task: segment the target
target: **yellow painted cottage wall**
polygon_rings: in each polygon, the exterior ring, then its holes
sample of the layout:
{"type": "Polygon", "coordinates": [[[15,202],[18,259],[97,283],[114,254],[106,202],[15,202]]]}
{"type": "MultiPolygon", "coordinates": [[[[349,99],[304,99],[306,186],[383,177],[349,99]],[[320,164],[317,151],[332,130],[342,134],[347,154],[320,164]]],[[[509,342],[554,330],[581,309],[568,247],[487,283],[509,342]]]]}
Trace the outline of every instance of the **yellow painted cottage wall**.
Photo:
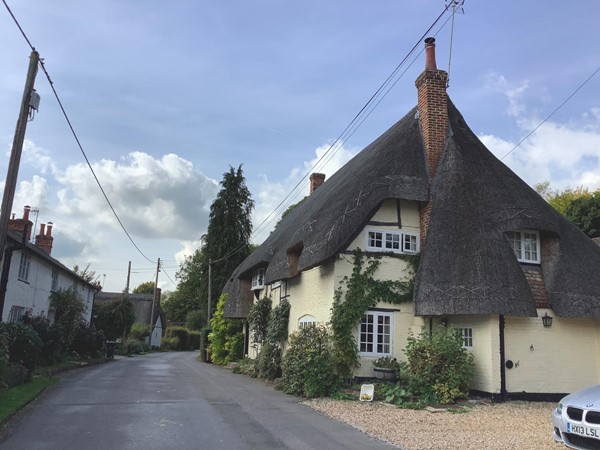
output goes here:
{"type": "MultiPolygon", "coordinates": [[[[471,328],[473,331],[473,348],[468,350],[474,356],[475,364],[475,371],[474,378],[471,384],[471,389],[491,393],[500,393],[500,354],[499,331],[499,321],[498,316],[453,316],[448,319],[448,326],[455,328],[471,328]]],[[[439,320],[435,320],[434,325],[439,324],[439,320]]]]}
{"type": "Polygon", "coordinates": [[[574,319],[557,317],[550,309],[538,309],[538,318],[518,317],[507,317],[505,331],[505,348],[506,360],[511,360],[516,365],[511,369],[506,369],[506,388],[508,393],[569,393],[599,382],[600,369],[600,329],[596,319],[574,319]],[[554,318],[552,327],[543,327],[541,317],[546,313],[554,318]]]}

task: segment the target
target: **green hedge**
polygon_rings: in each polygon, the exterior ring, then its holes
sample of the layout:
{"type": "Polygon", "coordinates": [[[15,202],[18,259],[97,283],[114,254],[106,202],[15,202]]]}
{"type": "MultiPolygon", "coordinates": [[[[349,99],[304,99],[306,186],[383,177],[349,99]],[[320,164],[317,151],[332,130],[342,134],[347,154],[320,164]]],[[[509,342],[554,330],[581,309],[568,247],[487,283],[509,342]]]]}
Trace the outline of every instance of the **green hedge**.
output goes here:
{"type": "Polygon", "coordinates": [[[184,327],[180,326],[172,326],[167,328],[166,332],[166,336],[168,339],[177,337],[178,339],[177,347],[174,350],[189,350],[190,346],[190,334],[188,329],[184,327]]]}
{"type": "Polygon", "coordinates": [[[192,350],[197,350],[201,348],[200,343],[201,345],[201,335],[202,335],[200,331],[190,331],[189,333],[190,347],[192,350]]]}

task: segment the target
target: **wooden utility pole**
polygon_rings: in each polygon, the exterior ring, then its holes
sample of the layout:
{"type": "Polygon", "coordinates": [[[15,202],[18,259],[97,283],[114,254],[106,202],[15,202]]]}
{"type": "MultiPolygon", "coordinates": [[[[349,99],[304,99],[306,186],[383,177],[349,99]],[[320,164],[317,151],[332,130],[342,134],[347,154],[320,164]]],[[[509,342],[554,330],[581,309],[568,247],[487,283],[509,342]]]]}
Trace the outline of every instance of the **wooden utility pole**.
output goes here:
{"type": "Polygon", "coordinates": [[[152,302],[151,314],[150,318],[151,334],[153,331],[152,327],[154,326],[153,319],[154,314],[155,304],[157,300],[158,292],[158,278],[160,270],[160,258],[158,258],[157,263],[156,275],[154,288],[152,302]]]}
{"type": "Polygon", "coordinates": [[[208,266],[208,292],[207,301],[208,305],[207,322],[208,326],[210,326],[211,312],[211,276],[212,260],[209,259],[208,266]]]}
{"type": "MultiPolygon", "coordinates": [[[[39,55],[37,51],[33,50],[30,56],[30,61],[19,115],[16,127],[10,159],[6,178],[2,202],[0,209],[0,264],[4,256],[4,250],[6,246],[9,218],[12,208],[17,181],[20,162],[30,106],[31,95],[34,90],[34,86],[39,60],[39,55]]],[[[0,318],[2,312],[0,309],[0,318]]]]}
{"type": "Polygon", "coordinates": [[[126,294],[129,294],[130,281],[131,267],[131,261],[129,261],[128,264],[127,279],[125,291],[126,294]]]}

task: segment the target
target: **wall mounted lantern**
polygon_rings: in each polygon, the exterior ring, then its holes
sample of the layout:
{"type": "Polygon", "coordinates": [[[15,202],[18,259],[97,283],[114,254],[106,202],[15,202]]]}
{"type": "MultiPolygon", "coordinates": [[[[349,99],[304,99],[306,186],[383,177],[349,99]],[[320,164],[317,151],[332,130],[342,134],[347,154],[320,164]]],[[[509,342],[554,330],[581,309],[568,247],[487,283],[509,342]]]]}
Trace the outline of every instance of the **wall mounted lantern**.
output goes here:
{"type": "Polygon", "coordinates": [[[542,318],[542,322],[544,327],[552,327],[553,317],[548,315],[547,312],[546,312],[544,316],[542,318]]]}

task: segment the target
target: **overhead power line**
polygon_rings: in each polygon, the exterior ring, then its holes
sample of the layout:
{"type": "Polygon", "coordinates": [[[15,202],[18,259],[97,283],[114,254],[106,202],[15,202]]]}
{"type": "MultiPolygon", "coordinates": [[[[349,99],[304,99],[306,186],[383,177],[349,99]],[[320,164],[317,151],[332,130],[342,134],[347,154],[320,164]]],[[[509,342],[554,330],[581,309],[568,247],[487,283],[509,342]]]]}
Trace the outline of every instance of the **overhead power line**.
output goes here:
{"type": "Polygon", "coordinates": [[[532,130],[524,137],[508,152],[500,159],[501,161],[509,155],[523,143],[527,139],[534,133],[547,121],[557,112],[572,98],[600,71],[600,66],[595,71],[574,90],[561,104],[557,107],[532,130]]]}
{"type": "MultiPolygon", "coordinates": [[[[44,60],[40,57],[40,65],[46,77],[65,119],[72,134],[85,160],[88,167],[93,175],[94,179],[117,221],[128,238],[134,247],[140,254],[143,257],[150,262],[157,263],[146,256],[138,246],[124,225],[109,199],[94,170],[91,164],[67,113],[54,86],[54,84],[44,64],[44,60]]],[[[34,47],[8,5],[6,0],[2,0],[4,5],[32,51],[36,51],[34,47]]]]}

